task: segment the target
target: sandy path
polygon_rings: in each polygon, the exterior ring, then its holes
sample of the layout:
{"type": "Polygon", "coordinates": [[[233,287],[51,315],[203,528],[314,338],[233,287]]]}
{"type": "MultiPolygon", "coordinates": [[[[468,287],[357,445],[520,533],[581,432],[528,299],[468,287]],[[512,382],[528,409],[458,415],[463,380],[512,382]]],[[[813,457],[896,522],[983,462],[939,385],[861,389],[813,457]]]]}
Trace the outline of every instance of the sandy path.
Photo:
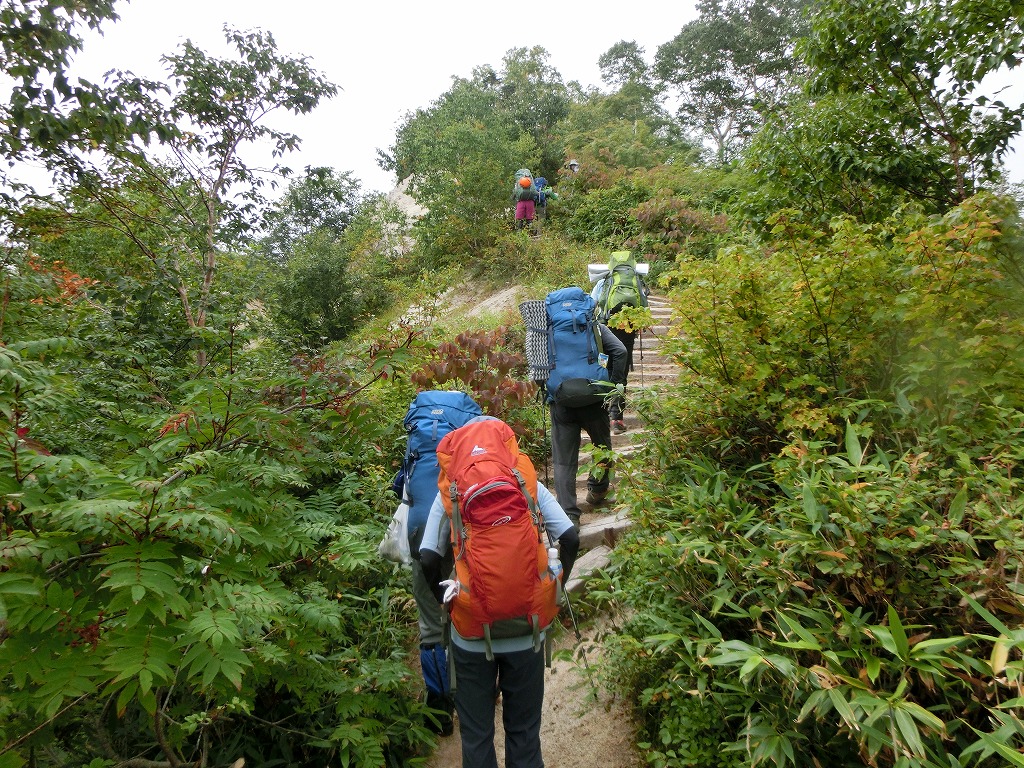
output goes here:
{"type": "MultiPolygon", "coordinates": [[[[636,750],[632,719],[624,701],[612,699],[606,692],[595,695],[594,689],[589,683],[573,631],[561,631],[556,641],[556,649],[573,649],[573,661],[554,659],[551,668],[545,671],[545,695],[541,734],[545,768],[639,768],[643,763],[636,750]]],[[[455,733],[450,737],[441,739],[437,750],[426,764],[428,768],[458,768],[461,764],[461,751],[457,719],[455,733]]],[[[597,630],[590,628],[583,631],[583,646],[591,668],[600,660],[600,649],[592,642],[597,630]]],[[[496,720],[496,749],[500,766],[504,764],[504,741],[499,704],[496,720]]]]}

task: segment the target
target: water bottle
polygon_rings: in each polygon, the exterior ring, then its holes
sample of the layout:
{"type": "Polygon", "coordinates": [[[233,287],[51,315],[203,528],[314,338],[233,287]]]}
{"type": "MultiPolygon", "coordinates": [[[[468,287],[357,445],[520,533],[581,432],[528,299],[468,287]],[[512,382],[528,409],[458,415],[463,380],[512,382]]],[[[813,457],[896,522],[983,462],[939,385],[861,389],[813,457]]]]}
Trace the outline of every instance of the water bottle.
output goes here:
{"type": "Polygon", "coordinates": [[[547,551],[549,572],[555,580],[556,584],[556,599],[560,604],[561,598],[562,585],[561,581],[563,568],[559,558],[559,549],[556,547],[549,547],[547,551]]]}

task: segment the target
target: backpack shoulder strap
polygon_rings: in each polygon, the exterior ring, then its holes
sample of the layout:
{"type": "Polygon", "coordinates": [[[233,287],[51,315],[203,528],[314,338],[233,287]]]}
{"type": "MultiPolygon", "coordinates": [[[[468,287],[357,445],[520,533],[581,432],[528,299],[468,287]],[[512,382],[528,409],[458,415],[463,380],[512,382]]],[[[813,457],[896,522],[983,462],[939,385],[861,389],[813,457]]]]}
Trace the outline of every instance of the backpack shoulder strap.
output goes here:
{"type": "Polygon", "coordinates": [[[539,535],[543,530],[543,517],[539,505],[527,488],[526,482],[521,472],[514,466],[511,470],[517,481],[520,489],[526,499],[534,524],[537,528],[539,535]]]}

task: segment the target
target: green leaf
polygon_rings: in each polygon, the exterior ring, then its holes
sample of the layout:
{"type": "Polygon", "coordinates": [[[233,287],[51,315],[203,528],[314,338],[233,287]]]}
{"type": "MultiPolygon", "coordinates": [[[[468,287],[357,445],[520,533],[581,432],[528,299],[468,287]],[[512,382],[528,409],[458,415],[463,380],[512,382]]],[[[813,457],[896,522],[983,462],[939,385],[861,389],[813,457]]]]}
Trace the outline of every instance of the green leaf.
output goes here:
{"type": "Polygon", "coordinates": [[[807,520],[813,527],[817,528],[820,524],[819,506],[816,500],[814,492],[814,488],[809,477],[804,483],[801,490],[802,496],[802,505],[804,514],[807,520]]]}
{"type": "Polygon", "coordinates": [[[1009,637],[1015,635],[1009,628],[976,600],[962,590],[958,589],[965,601],[983,618],[1002,635],[1009,637]]]}
{"type": "Polygon", "coordinates": [[[860,467],[863,460],[863,454],[859,439],[854,427],[849,421],[846,422],[845,441],[846,451],[850,464],[855,467],[860,467]]]}
{"type": "Polygon", "coordinates": [[[858,724],[855,712],[839,688],[832,688],[827,691],[828,698],[831,703],[848,728],[855,732],[858,728],[858,724]]]}
{"type": "Polygon", "coordinates": [[[887,610],[889,626],[889,630],[898,656],[901,660],[908,661],[910,656],[908,639],[895,607],[890,604],[887,610]]]}
{"type": "Polygon", "coordinates": [[[954,525],[960,525],[963,519],[968,497],[966,485],[963,485],[951,502],[949,508],[947,515],[947,519],[954,525]]]}
{"type": "Polygon", "coordinates": [[[739,672],[739,677],[742,679],[747,679],[759,666],[766,664],[765,658],[755,655],[748,657],[739,672]]]}
{"type": "Polygon", "coordinates": [[[881,662],[879,658],[873,655],[867,655],[865,658],[865,665],[869,680],[873,683],[877,681],[881,666],[881,662]]]}
{"type": "Polygon", "coordinates": [[[924,756],[924,746],[919,732],[917,726],[913,717],[901,707],[898,706],[893,709],[893,714],[896,730],[902,743],[914,754],[918,756],[924,756]]]}

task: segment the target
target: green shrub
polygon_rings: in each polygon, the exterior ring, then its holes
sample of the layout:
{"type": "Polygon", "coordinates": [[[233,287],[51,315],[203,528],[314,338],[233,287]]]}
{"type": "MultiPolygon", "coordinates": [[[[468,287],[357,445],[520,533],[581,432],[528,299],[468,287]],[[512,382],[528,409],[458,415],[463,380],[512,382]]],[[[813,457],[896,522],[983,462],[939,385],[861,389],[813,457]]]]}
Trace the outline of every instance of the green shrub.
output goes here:
{"type": "Polygon", "coordinates": [[[630,214],[630,210],[651,198],[653,192],[647,185],[623,179],[608,189],[593,189],[583,196],[572,197],[571,219],[564,225],[565,233],[578,242],[602,246],[611,249],[622,248],[624,243],[631,241],[640,234],[639,224],[630,214]]]}
{"type": "Polygon", "coordinates": [[[143,377],[107,368],[80,373],[105,361],[80,359],[77,340],[44,335],[76,312],[96,312],[82,296],[58,293],[51,276],[16,262],[5,285],[0,366],[0,726],[4,766],[19,766],[43,749],[57,762],[89,763],[93,758],[153,754],[182,762],[202,753],[215,765],[242,758],[307,766],[337,759],[350,765],[400,765],[431,742],[410,670],[401,653],[411,623],[389,588],[391,573],[374,551],[392,502],[382,443],[390,425],[360,393],[387,370],[385,350],[356,377],[324,361],[297,359],[289,366],[266,368],[259,340],[231,332],[219,336],[203,372],[163,365],[160,382],[148,382],[149,402],[137,392],[143,377]],[[47,445],[48,434],[84,413],[110,434],[91,459],[47,445]],[[124,375],[133,378],[131,396],[123,403],[100,400],[124,375]],[[63,386],[64,370],[80,375],[77,389],[63,386]],[[111,381],[104,391],[89,386],[104,376],[111,381]],[[66,407],[74,397],[89,407],[66,407]]]}
{"type": "Polygon", "coordinates": [[[637,408],[658,427],[638,474],[619,489],[639,526],[616,551],[607,591],[623,599],[634,617],[614,651],[623,688],[640,699],[654,760],[677,759],[692,738],[694,695],[718,708],[733,740],[729,750],[752,764],[787,766],[855,765],[943,768],[1021,764],[1024,729],[1018,710],[1024,646],[1019,571],[1024,565],[1024,497],[1022,309],[1016,279],[1021,257],[1009,219],[1000,230],[991,199],[971,200],[940,219],[896,221],[877,229],[837,220],[828,233],[805,228],[790,214],[776,220],[775,239],[761,249],[734,246],[712,261],[681,264],[672,298],[680,321],[679,339],[669,346],[683,367],[679,386],[663,400],[637,398],[637,408]]]}

